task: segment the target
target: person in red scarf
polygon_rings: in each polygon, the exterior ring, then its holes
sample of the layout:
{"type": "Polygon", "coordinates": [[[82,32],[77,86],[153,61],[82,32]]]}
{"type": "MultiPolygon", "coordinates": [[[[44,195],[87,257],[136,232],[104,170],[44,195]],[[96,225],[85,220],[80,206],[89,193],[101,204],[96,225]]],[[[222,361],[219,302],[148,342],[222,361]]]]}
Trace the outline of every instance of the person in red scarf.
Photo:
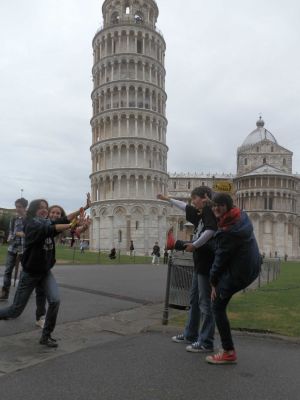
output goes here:
{"type": "Polygon", "coordinates": [[[261,258],[256,240],[254,235],[252,223],[246,213],[233,205],[233,201],[230,195],[222,193],[217,193],[213,198],[213,210],[218,222],[218,230],[215,236],[215,258],[210,273],[210,281],[212,288],[212,293],[211,297],[213,304],[213,311],[216,323],[221,339],[223,350],[215,355],[206,357],[207,362],[213,364],[229,364],[236,363],[237,357],[232,338],[230,326],[226,311],[227,305],[234,294],[244,289],[252,283],[257,277],[260,271],[261,263],[261,258]]]}

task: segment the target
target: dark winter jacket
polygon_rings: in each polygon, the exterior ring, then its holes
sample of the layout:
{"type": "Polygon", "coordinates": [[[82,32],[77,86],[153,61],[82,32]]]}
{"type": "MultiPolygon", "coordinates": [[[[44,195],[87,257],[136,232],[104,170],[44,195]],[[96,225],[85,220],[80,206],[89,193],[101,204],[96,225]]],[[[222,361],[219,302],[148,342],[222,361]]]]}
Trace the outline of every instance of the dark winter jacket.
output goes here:
{"type": "Polygon", "coordinates": [[[240,219],[233,225],[226,230],[219,229],[215,236],[215,256],[210,273],[210,281],[213,286],[217,286],[221,294],[225,295],[230,295],[247,287],[256,279],[259,273],[261,265],[261,258],[256,240],[253,231],[253,226],[247,214],[242,211],[240,219]]]}
{"type": "MultiPolygon", "coordinates": [[[[38,218],[25,220],[24,233],[25,231],[25,248],[22,260],[22,264],[24,271],[32,275],[39,275],[46,274],[54,265],[56,261],[55,258],[55,246],[54,237],[58,234],[55,229],[54,223],[46,219],[38,218]]],[[[65,218],[55,222],[55,224],[67,223],[65,218]]]]}

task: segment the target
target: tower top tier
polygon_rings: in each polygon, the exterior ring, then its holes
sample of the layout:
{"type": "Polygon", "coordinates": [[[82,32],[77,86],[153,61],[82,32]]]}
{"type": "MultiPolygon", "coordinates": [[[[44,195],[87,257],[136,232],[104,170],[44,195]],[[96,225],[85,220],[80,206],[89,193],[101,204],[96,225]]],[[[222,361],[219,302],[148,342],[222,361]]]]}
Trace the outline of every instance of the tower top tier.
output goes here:
{"type": "Polygon", "coordinates": [[[102,9],[104,23],[104,27],[113,26],[119,24],[134,24],[145,25],[149,27],[155,28],[157,20],[159,13],[158,6],[154,0],[105,0],[103,4],[102,9]]]}

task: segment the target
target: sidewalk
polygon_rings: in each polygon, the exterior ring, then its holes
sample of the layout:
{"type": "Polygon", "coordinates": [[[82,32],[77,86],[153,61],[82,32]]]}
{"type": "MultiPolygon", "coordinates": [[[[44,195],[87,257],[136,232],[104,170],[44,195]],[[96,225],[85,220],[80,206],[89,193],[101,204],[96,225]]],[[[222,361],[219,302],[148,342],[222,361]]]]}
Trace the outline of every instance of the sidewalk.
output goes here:
{"type": "Polygon", "coordinates": [[[235,337],[239,359],[239,364],[231,366],[214,366],[206,364],[203,355],[187,353],[183,345],[172,343],[169,334],[148,332],[143,334],[121,337],[98,344],[93,347],[62,356],[25,370],[0,377],[1,391],[1,400],[51,400],[60,398],[66,400],[191,400],[199,399],[220,400],[298,400],[300,385],[299,379],[300,353],[300,345],[278,340],[239,335],[235,337]]]}

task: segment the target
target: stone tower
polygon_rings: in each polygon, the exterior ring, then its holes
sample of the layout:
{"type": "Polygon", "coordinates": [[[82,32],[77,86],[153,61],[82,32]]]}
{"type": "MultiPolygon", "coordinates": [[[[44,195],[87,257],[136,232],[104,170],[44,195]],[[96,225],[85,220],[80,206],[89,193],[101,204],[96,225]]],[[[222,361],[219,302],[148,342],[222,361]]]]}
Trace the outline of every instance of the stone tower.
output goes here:
{"type": "Polygon", "coordinates": [[[168,180],[166,135],[167,125],[166,112],[165,71],[164,65],[166,44],[162,35],[156,26],[159,11],[155,0],[105,0],[102,7],[104,25],[93,38],[94,63],[92,72],[94,86],[92,94],[93,116],[91,120],[92,132],[91,158],[92,162],[91,184],[93,205],[92,210],[93,223],[91,231],[91,248],[107,250],[113,247],[122,251],[128,251],[132,239],[137,254],[148,254],[157,240],[162,247],[165,241],[167,210],[164,202],[156,200],[157,192],[166,193],[168,180]]]}

